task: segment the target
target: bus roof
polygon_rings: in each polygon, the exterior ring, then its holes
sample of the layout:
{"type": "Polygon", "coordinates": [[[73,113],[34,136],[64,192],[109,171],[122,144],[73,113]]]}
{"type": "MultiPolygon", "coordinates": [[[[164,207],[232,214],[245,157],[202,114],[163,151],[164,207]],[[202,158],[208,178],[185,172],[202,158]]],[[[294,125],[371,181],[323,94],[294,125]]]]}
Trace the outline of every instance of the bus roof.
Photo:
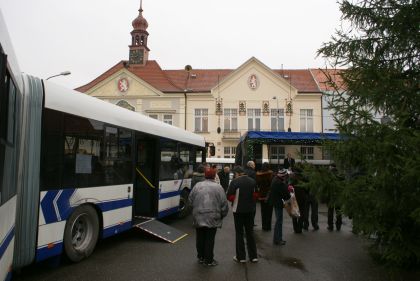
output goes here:
{"type": "Polygon", "coordinates": [[[114,125],[135,130],[153,135],[167,138],[202,147],[206,147],[204,138],[198,135],[154,119],[149,117],[87,95],[70,89],[65,88],[49,81],[43,80],[45,89],[45,107],[51,109],[108,123],[114,125]]]}

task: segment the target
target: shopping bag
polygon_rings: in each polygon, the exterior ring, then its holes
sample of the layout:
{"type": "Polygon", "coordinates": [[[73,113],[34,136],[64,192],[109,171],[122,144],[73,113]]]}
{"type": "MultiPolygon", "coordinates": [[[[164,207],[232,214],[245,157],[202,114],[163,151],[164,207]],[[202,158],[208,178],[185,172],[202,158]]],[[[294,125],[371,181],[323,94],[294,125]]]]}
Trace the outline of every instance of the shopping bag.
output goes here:
{"type": "Polygon", "coordinates": [[[299,206],[298,205],[294,192],[291,192],[290,195],[291,195],[290,199],[284,202],[284,207],[289,215],[293,218],[299,218],[300,216],[299,206]]]}

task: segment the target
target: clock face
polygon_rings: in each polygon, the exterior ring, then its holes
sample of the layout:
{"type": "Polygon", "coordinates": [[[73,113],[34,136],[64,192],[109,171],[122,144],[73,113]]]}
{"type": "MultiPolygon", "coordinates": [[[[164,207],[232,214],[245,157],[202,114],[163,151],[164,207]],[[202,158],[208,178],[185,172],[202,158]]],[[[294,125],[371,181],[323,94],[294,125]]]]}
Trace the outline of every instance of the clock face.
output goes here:
{"type": "Polygon", "coordinates": [[[144,54],[144,50],[142,49],[137,49],[135,50],[130,50],[129,62],[132,64],[142,64],[143,62],[144,54]]]}

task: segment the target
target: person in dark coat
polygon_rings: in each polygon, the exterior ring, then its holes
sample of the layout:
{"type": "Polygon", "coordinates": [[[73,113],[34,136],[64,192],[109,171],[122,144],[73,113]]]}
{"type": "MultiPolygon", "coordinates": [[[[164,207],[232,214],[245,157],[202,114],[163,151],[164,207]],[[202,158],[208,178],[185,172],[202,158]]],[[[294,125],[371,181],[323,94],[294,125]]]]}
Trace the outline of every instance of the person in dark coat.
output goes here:
{"type": "Polygon", "coordinates": [[[294,168],[295,164],[295,160],[296,159],[292,158],[290,153],[287,153],[287,157],[285,158],[283,163],[283,167],[286,169],[292,170],[294,168]]]}
{"type": "Polygon", "coordinates": [[[246,262],[246,255],[244,239],[244,230],[246,235],[248,255],[251,262],[258,262],[256,244],[253,231],[253,217],[256,205],[255,203],[256,199],[254,194],[256,193],[256,183],[254,179],[246,175],[242,167],[239,166],[234,168],[235,177],[231,182],[227,194],[228,200],[232,202],[232,208],[234,219],[236,238],[236,254],[233,259],[237,262],[244,263],[246,262]]]}
{"type": "Polygon", "coordinates": [[[268,203],[268,194],[270,190],[270,187],[273,176],[273,172],[270,168],[268,163],[262,163],[262,169],[256,173],[256,178],[259,198],[258,199],[260,203],[261,209],[262,230],[267,231],[271,231],[272,221],[273,206],[268,203]]]}
{"type": "Polygon", "coordinates": [[[226,192],[229,186],[230,176],[230,168],[229,166],[225,166],[222,171],[221,170],[218,174],[220,181],[221,186],[222,186],[225,191],[226,192]]]}
{"type": "Polygon", "coordinates": [[[197,183],[205,180],[205,176],[204,173],[205,169],[205,165],[201,164],[199,165],[198,166],[196,172],[194,172],[192,177],[191,184],[191,188],[192,190],[197,183]]]}
{"type": "Polygon", "coordinates": [[[216,183],[214,179],[217,172],[213,168],[207,167],[205,170],[205,180],[197,183],[189,195],[189,202],[193,209],[193,223],[196,228],[196,240],[197,256],[199,263],[211,266],[216,266],[218,263],[214,259],[214,244],[217,228],[221,228],[222,224],[222,220],[227,214],[229,208],[225,193],[221,185],[216,183]]]}
{"type": "Polygon", "coordinates": [[[287,179],[288,174],[286,169],[283,169],[278,172],[276,176],[274,176],[271,184],[269,198],[268,197],[269,203],[273,205],[275,210],[276,220],[273,238],[273,244],[278,245],[284,245],[287,243],[283,239],[282,230],[284,201],[290,199],[290,193],[288,192],[287,179]]]}
{"type": "Polygon", "coordinates": [[[248,161],[246,166],[244,170],[244,173],[255,180],[256,180],[255,163],[254,161],[248,161]]]}
{"type": "Polygon", "coordinates": [[[338,175],[338,171],[334,162],[329,166],[329,170],[332,175],[332,179],[330,183],[331,187],[328,191],[327,201],[328,211],[328,225],[327,229],[332,232],[334,228],[334,211],[336,216],[336,221],[335,223],[337,231],[340,231],[342,223],[342,217],[341,208],[338,202],[339,192],[339,187],[340,181],[344,179],[338,175]]]}
{"type": "Polygon", "coordinates": [[[305,188],[301,187],[302,182],[301,181],[301,170],[294,170],[289,176],[289,182],[293,187],[296,198],[299,208],[300,213],[300,217],[298,218],[292,218],[294,232],[297,233],[302,233],[303,225],[303,224],[305,220],[306,210],[305,210],[307,203],[308,197],[308,193],[305,188]]]}

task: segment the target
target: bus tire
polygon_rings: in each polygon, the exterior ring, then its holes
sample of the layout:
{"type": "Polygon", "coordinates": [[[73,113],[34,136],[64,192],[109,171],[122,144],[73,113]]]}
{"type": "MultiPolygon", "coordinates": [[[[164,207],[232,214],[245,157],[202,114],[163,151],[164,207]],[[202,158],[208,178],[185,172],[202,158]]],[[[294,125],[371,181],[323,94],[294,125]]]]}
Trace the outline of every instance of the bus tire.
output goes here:
{"type": "Polygon", "coordinates": [[[99,230],[99,221],[98,216],[94,208],[88,205],[84,205],[77,207],[68,219],[65,227],[64,236],[64,249],[67,257],[73,262],[78,262],[90,256],[94,250],[95,247],[98,240],[99,230]]]}
{"type": "Polygon", "coordinates": [[[184,189],[181,193],[180,196],[179,211],[178,216],[179,218],[183,218],[187,216],[190,212],[191,210],[188,198],[190,193],[188,189],[184,189]]]}

